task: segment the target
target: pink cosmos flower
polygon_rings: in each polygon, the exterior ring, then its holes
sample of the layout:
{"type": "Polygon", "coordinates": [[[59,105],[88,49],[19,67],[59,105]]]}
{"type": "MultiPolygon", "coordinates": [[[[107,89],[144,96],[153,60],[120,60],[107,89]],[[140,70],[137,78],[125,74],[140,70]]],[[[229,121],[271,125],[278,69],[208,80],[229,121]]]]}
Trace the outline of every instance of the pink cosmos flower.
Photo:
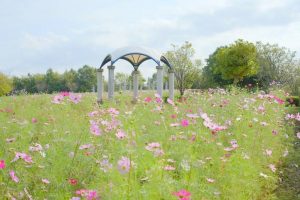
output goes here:
{"type": "Polygon", "coordinates": [[[156,98],[155,99],[156,103],[160,103],[158,104],[162,103],[162,99],[160,95],[156,93],[155,96],[156,98]]]}
{"type": "Polygon", "coordinates": [[[267,156],[272,156],[272,150],[268,149],[267,150],[266,148],[265,153],[267,156]]]}
{"type": "Polygon", "coordinates": [[[235,149],[239,147],[237,141],[236,140],[232,140],[230,141],[232,148],[234,148],[235,149]]]}
{"type": "Polygon", "coordinates": [[[59,104],[63,101],[64,97],[62,95],[58,94],[59,95],[55,95],[52,101],[52,103],[59,104]]]}
{"type": "Polygon", "coordinates": [[[47,179],[42,179],[42,182],[45,184],[50,184],[50,181],[47,179]]]}
{"type": "Polygon", "coordinates": [[[168,98],[167,101],[170,105],[175,106],[174,102],[172,102],[174,101],[168,98]]]}
{"type": "Polygon", "coordinates": [[[80,146],[79,149],[82,150],[91,148],[93,145],[91,144],[84,144],[80,146]]]}
{"type": "Polygon", "coordinates": [[[276,172],[276,168],[274,164],[270,164],[269,167],[271,170],[271,171],[275,173],[276,172]]]}
{"type": "Polygon", "coordinates": [[[81,101],[82,95],[81,94],[77,94],[77,95],[73,93],[71,93],[69,94],[69,98],[73,103],[77,104],[81,101]]]}
{"type": "Polygon", "coordinates": [[[258,111],[262,113],[266,112],[265,111],[265,107],[262,105],[261,104],[258,108],[258,111]]]}
{"type": "Polygon", "coordinates": [[[129,158],[122,156],[122,157],[118,162],[118,169],[121,174],[125,174],[128,173],[131,167],[131,162],[129,158]]]}
{"type": "Polygon", "coordinates": [[[14,171],[12,169],[9,173],[10,176],[13,181],[17,183],[19,182],[19,178],[16,176],[14,171]]]}
{"type": "Polygon", "coordinates": [[[0,160],[0,169],[4,169],[6,167],[5,162],[4,160],[0,160]]]}
{"type": "Polygon", "coordinates": [[[215,181],[214,179],[210,178],[206,178],[207,182],[212,183],[216,182],[215,181]]]}
{"type": "Polygon", "coordinates": [[[300,138],[300,133],[299,131],[296,135],[299,140],[300,138]]]}
{"type": "Polygon", "coordinates": [[[178,197],[179,200],[190,200],[191,193],[188,191],[183,189],[177,192],[173,192],[173,195],[178,197]]]}
{"type": "Polygon", "coordinates": [[[109,108],[108,111],[111,115],[116,115],[114,116],[119,115],[119,111],[115,108],[109,108]]]}
{"type": "Polygon", "coordinates": [[[168,165],[163,168],[165,171],[174,171],[176,168],[170,165],[168,165]]]}
{"type": "Polygon", "coordinates": [[[186,116],[190,118],[195,118],[193,119],[198,118],[199,118],[199,115],[197,114],[187,114],[186,116]]]}
{"type": "Polygon", "coordinates": [[[272,130],[272,134],[275,135],[279,134],[278,133],[278,131],[274,130],[272,130]]]}
{"type": "Polygon", "coordinates": [[[108,162],[110,161],[107,159],[103,159],[100,163],[100,169],[105,172],[107,172],[112,168],[112,164],[108,162]]]}
{"type": "Polygon", "coordinates": [[[116,137],[119,139],[124,139],[126,136],[125,132],[121,130],[118,130],[116,134],[116,137]]]}
{"type": "Polygon", "coordinates": [[[187,119],[183,119],[181,122],[181,124],[183,127],[187,127],[189,125],[189,121],[187,119]]]}
{"type": "Polygon", "coordinates": [[[150,97],[146,97],[144,100],[145,102],[150,103],[152,100],[152,98],[150,97]]]}
{"type": "Polygon", "coordinates": [[[30,146],[29,149],[29,151],[34,152],[42,151],[43,149],[43,148],[40,144],[36,143],[35,142],[34,146],[30,146]]]}
{"type": "Polygon", "coordinates": [[[170,126],[173,127],[177,127],[181,125],[178,123],[171,123],[170,126]]]}
{"type": "Polygon", "coordinates": [[[99,113],[97,111],[93,111],[88,114],[90,116],[88,117],[93,117],[97,115],[99,113]]]}
{"type": "Polygon", "coordinates": [[[99,200],[100,197],[98,196],[97,191],[93,190],[79,189],[81,190],[77,190],[76,193],[76,194],[82,196],[80,197],[84,197],[88,200],[99,200]]]}
{"type": "Polygon", "coordinates": [[[37,123],[37,119],[36,118],[32,118],[31,122],[32,120],[32,123],[37,123]]]}
{"type": "Polygon", "coordinates": [[[33,162],[31,156],[26,154],[27,153],[20,152],[16,152],[15,154],[15,158],[11,161],[14,162],[21,158],[22,159],[27,163],[32,163],[33,162]]]}
{"type": "Polygon", "coordinates": [[[67,91],[63,91],[59,93],[61,96],[65,97],[70,95],[71,94],[67,91]]]}
{"type": "Polygon", "coordinates": [[[155,150],[160,148],[160,144],[157,142],[151,142],[153,143],[148,143],[146,147],[145,146],[146,150],[151,151],[155,151],[155,150]]]}
{"type": "Polygon", "coordinates": [[[98,125],[95,121],[91,120],[90,123],[91,123],[90,127],[90,131],[92,134],[96,136],[100,136],[102,134],[98,125]]]}

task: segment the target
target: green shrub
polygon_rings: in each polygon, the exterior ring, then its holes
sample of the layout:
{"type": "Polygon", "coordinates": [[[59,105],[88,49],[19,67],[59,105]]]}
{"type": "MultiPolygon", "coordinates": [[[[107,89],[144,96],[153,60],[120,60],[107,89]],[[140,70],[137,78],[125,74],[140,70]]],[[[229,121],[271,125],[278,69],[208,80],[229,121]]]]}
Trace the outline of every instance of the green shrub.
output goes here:
{"type": "Polygon", "coordinates": [[[2,96],[8,94],[10,91],[11,93],[12,87],[12,81],[4,74],[0,72],[0,96],[2,96]]]}
{"type": "Polygon", "coordinates": [[[299,96],[289,96],[291,97],[287,97],[286,100],[287,106],[294,106],[299,107],[300,105],[300,101],[299,96]]]}

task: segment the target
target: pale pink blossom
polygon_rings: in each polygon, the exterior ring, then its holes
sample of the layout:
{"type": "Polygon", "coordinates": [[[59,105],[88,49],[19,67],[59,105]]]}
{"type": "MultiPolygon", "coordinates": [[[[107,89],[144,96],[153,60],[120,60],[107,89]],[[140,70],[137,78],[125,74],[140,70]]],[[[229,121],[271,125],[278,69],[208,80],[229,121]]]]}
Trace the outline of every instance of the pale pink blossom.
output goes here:
{"type": "Polygon", "coordinates": [[[126,136],[125,132],[121,130],[118,130],[116,134],[116,137],[119,139],[124,139],[126,136]]]}
{"type": "Polygon", "coordinates": [[[164,170],[167,171],[174,171],[176,168],[170,165],[168,165],[164,167],[164,170]]]}
{"type": "Polygon", "coordinates": [[[83,95],[79,94],[70,93],[69,96],[70,101],[76,104],[78,104],[81,100],[82,96],[83,95]]]}
{"type": "Polygon", "coordinates": [[[63,101],[64,97],[62,95],[58,94],[59,95],[55,95],[52,101],[52,103],[59,104],[63,101]]]}
{"type": "Polygon", "coordinates": [[[45,184],[50,184],[50,181],[47,179],[42,179],[42,182],[45,184]]]}
{"type": "Polygon", "coordinates": [[[10,176],[13,181],[17,183],[19,182],[19,178],[18,178],[13,170],[12,169],[9,173],[10,176]]]}
{"type": "Polygon", "coordinates": [[[122,156],[122,157],[118,162],[118,169],[121,174],[123,174],[128,173],[131,167],[131,162],[129,158],[122,156]]]}
{"type": "Polygon", "coordinates": [[[90,123],[91,124],[90,127],[90,131],[93,135],[98,136],[100,136],[102,134],[98,125],[95,121],[91,120],[90,123]]]}
{"type": "Polygon", "coordinates": [[[215,181],[214,179],[210,178],[206,178],[207,182],[212,183],[216,182],[215,181]]]}
{"type": "Polygon", "coordinates": [[[80,146],[79,149],[82,150],[91,148],[93,145],[91,144],[84,144],[80,146]]]}
{"type": "Polygon", "coordinates": [[[268,149],[267,150],[266,148],[265,153],[267,156],[272,156],[272,150],[268,149]]]}
{"type": "Polygon", "coordinates": [[[272,172],[276,172],[276,168],[274,164],[269,164],[269,168],[270,168],[272,172]]]}
{"type": "Polygon", "coordinates": [[[24,160],[26,163],[31,163],[33,162],[31,156],[26,154],[27,153],[20,152],[16,152],[15,154],[15,158],[11,161],[14,162],[20,159],[24,160]]]}

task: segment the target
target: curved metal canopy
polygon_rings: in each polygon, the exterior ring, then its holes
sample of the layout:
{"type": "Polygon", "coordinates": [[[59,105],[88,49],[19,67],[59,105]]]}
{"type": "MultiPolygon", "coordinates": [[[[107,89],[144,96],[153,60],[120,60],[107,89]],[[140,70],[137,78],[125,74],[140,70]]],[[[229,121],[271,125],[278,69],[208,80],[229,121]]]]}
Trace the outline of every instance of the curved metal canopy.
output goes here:
{"type": "Polygon", "coordinates": [[[158,54],[154,51],[146,48],[140,47],[126,47],[118,49],[110,54],[107,55],[103,61],[100,67],[100,69],[106,64],[111,61],[111,65],[112,65],[120,59],[121,59],[128,61],[136,70],[144,61],[152,59],[159,67],[161,64],[161,62],[165,64],[170,68],[172,68],[172,67],[168,61],[164,56],[160,56],[159,58],[158,54]]]}

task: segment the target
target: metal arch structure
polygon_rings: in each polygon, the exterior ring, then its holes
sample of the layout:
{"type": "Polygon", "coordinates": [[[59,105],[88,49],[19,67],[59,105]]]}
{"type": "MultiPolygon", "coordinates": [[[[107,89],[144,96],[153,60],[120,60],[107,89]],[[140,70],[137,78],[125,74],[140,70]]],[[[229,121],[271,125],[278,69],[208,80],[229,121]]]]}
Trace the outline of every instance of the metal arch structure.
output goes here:
{"type": "Polygon", "coordinates": [[[97,100],[100,104],[103,100],[102,96],[103,90],[103,68],[106,64],[110,62],[110,64],[108,67],[108,99],[113,99],[114,93],[114,71],[115,67],[114,64],[120,59],[128,61],[132,65],[134,69],[133,74],[132,72],[133,78],[133,101],[136,101],[138,96],[138,69],[140,65],[144,62],[148,60],[152,60],[156,63],[157,75],[157,93],[162,97],[163,87],[163,68],[162,63],[166,65],[170,69],[168,70],[169,76],[169,98],[172,99],[174,98],[174,71],[172,66],[164,55],[160,56],[154,51],[146,48],[140,47],[123,47],[125,48],[120,48],[105,57],[97,71],[97,90],[98,96],[97,100]]]}
{"type": "Polygon", "coordinates": [[[158,65],[156,66],[161,66],[161,62],[163,63],[171,69],[173,69],[171,64],[169,62],[166,57],[162,55],[162,56],[159,57],[153,50],[150,50],[146,48],[138,47],[126,47],[118,49],[112,53],[107,55],[104,59],[101,64],[100,69],[105,65],[110,62],[112,66],[120,59],[128,61],[132,66],[136,69],[144,62],[148,60],[152,60],[158,65]]]}

